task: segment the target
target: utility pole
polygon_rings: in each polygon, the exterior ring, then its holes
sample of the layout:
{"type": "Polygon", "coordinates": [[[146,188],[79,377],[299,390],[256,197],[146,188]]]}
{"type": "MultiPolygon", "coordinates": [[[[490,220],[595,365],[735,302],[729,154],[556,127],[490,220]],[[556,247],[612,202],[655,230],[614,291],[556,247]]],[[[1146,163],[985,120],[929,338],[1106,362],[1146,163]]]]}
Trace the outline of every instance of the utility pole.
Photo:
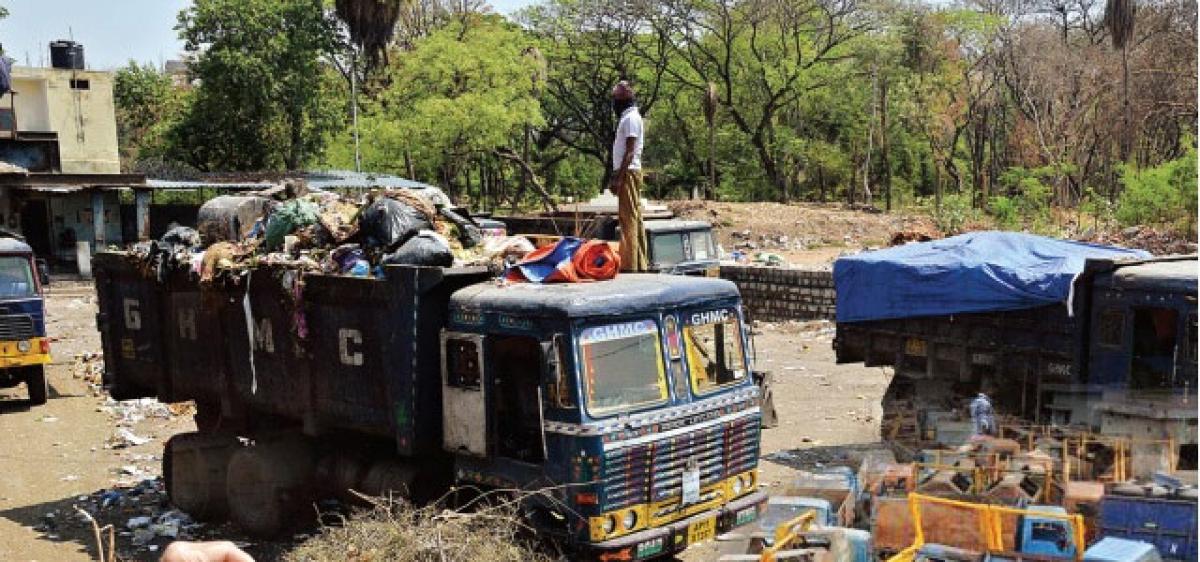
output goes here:
{"type": "Polygon", "coordinates": [[[361,173],[362,169],[359,132],[358,123],[357,78],[356,50],[351,46],[350,82],[351,86],[352,124],[352,130],[354,145],[355,172],[361,173]]]}

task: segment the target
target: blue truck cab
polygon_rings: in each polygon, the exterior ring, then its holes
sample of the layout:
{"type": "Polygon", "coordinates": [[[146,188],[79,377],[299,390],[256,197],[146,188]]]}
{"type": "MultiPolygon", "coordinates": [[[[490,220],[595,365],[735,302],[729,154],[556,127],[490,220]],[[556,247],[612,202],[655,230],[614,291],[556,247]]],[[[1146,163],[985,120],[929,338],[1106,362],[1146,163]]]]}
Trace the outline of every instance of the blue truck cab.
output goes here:
{"type": "Polygon", "coordinates": [[[757,465],[760,419],[757,388],[752,380],[738,289],[724,280],[646,274],[625,274],[612,281],[566,285],[480,283],[460,289],[450,297],[446,327],[443,331],[443,447],[453,455],[456,481],[480,486],[549,489],[533,507],[540,531],[558,534],[589,553],[585,556],[616,560],[639,560],[666,555],[757,518],[767,496],[758,490],[757,465]]]}
{"type": "Polygon", "coordinates": [[[30,246],[15,238],[0,238],[0,387],[12,387],[22,383],[27,385],[30,403],[36,405],[45,404],[48,393],[44,366],[50,362],[50,342],[46,336],[45,319],[45,306],[42,290],[43,279],[30,246]]]}
{"type": "Polygon", "coordinates": [[[1036,516],[1038,512],[1063,516],[1067,515],[1066,509],[1058,506],[1037,505],[1026,508],[1031,514],[1022,516],[1019,521],[1016,539],[1017,551],[1023,554],[1075,559],[1076,549],[1070,522],[1060,518],[1036,516]]]}

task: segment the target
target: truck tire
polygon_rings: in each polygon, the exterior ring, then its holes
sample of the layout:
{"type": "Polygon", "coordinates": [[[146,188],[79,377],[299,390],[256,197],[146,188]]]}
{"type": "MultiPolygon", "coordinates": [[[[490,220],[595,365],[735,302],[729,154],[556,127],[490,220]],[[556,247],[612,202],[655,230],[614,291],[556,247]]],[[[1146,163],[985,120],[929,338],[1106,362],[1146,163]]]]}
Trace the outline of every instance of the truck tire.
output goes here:
{"type": "Polygon", "coordinates": [[[206,435],[198,433],[187,433],[174,436],[167,442],[163,460],[163,475],[165,487],[171,503],[195,519],[202,521],[222,521],[228,513],[228,499],[226,495],[227,473],[230,458],[240,447],[239,441],[233,435],[206,435]]]}
{"type": "Polygon", "coordinates": [[[28,391],[30,403],[33,405],[42,405],[47,402],[48,394],[48,385],[45,373],[45,369],[43,365],[36,365],[25,368],[27,369],[25,379],[28,391]]]}
{"type": "Polygon", "coordinates": [[[261,441],[254,446],[240,449],[231,456],[227,471],[226,492],[231,520],[246,533],[256,537],[268,538],[277,536],[303,521],[305,515],[311,515],[311,508],[306,507],[314,495],[315,454],[312,446],[301,438],[287,438],[273,441],[261,441]]]}

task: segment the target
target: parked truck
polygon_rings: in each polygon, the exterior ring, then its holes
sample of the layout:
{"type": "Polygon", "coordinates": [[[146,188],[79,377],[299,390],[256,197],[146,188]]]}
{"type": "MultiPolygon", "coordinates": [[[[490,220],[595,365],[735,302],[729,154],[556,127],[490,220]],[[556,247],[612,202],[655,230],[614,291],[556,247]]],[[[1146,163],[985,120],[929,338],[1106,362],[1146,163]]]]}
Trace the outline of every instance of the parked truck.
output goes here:
{"type": "Polygon", "coordinates": [[[94,261],[105,366],[104,379],[116,399],[154,396],[163,402],[196,401],[198,432],[173,437],[164,456],[164,479],[173,504],[202,519],[230,519],[254,535],[276,534],[314,498],[355,490],[379,495],[390,491],[428,501],[451,489],[526,490],[521,511],[540,535],[568,545],[581,558],[640,560],[669,554],[757,518],[767,496],[758,490],[759,396],[751,376],[741,302],[735,285],[716,279],[629,273],[610,281],[561,285],[499,284],[483,269],[384,266],[382,279],[309,274],[298,293],[295,272],[261,265],[231,282],[202,286],[186,271],[174,271],[161,281],[145,274],[130,254],[100,252],[94,261]]]}
{"type": "Polygon", "coordinates": [[[50,361],[50,341],[46,333],[45,310],[43,287],[48,280],[44,262],[35,259],[32,248],[21,240],[10,237],[0,237],[0,388],[14,387],[22,383],[26,385],[30,404],[41,405],[47,401],[48,391],[45,368],[50,361]]]}
{"type": "MultiPolygon", "coordinates": [[[[646,217],[643,223],[647,239],[647,257],[651,271],[660,273],[717,277],[719,273],[719,255],[712,225],[706,221],[681,219],[664,210],[646,217]]],[[[508,233],[529,236],[533,238],[569,235],[589,237],[616,242],[620,241],[620,230],[615,210],[611,212],[591,212],[580,215],[566,213],[525,216],[497,216],[490,219],[504,224],[508,233]]]]}
{"type": "MultiPolygon", "coordinates": [[[[939,422],[955,409],[961,412],[977,392],[987,392],[998,412],[1035,422],[1080,426],[1104,435],[1129,437],[1170,446],[1171,469],[1196,470],[1196,410],[1186,401],[1196,386],[1197,261],[1195,256],[1152,258],[1144,252],[1095,246],[1013,233],[984,232],[841,258],[834,265],[839,320],[834,345],[838,362],[895,366],[895,374],[884,396],[884,438],[903,437],[906,429],[917,442],[934,439],[939,422]]],[[[1133,476],[1145,476],[1162,466],[1144,466],[1135,458],[1133,476]]]]}

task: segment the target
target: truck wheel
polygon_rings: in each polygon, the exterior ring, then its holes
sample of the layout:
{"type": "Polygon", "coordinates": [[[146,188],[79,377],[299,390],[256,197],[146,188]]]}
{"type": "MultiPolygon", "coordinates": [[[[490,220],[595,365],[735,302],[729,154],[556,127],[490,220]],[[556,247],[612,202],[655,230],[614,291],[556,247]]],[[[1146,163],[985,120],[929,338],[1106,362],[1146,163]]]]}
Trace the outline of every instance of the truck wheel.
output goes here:
{"type": "Polygon", "coordinates": [[[28,389],[30,403],[34,405],[41,405],[47,403],[48,391],[48,384],[46,379],[45,370],[43,365],[27,367],[27,369],[25,381],[28,389]]]}
{"type": "Polygon", "coordinates": [[[174,436],[167,442],[163,460],[163,474],[165,487],[171,503],[197,520],[214,521],[223,519],[227,515],[228,507],[226,494],[227,470],[231,456],[241,447],[238,441],[233,435],[205,435],[198,433],[187,433],[174,436]]]}
{"type": "Polygon", "coordinates": [[[306,506],[313,496],[315,460],[313,448],[301,438],[289,438],[276,441],[261,441],[254,446],[241,449],[233,454],[228,464],[226,490],[231,520],[247,533],[257,537],[275,537],[301,522],[302,516],[311,512],[306,506]]]}

